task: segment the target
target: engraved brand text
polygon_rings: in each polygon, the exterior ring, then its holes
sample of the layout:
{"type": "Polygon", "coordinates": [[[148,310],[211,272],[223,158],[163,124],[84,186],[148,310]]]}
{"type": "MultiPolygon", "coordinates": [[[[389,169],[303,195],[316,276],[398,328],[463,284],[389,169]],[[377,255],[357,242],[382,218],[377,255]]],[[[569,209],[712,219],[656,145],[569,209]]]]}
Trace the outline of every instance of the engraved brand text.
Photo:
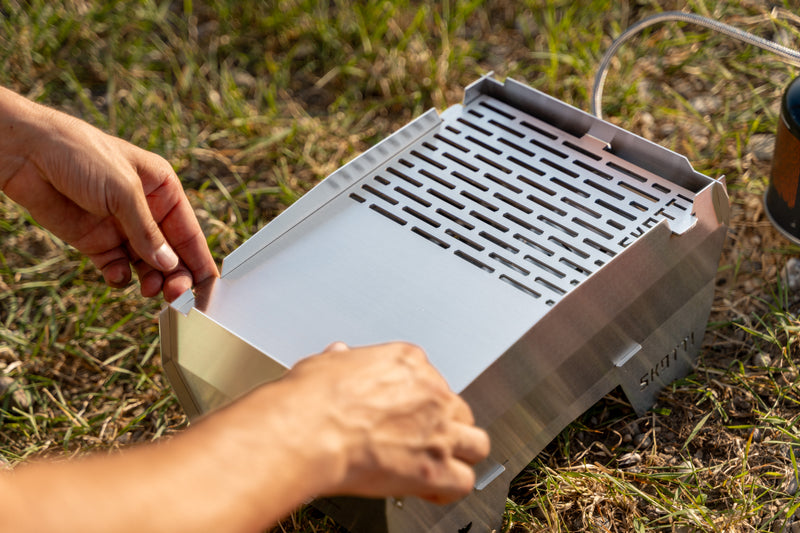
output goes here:
{"type": "Polygon", "coordinates": [[[661,373],[667,370],[671,365],[676,363],[678,359],[678,352],[687,353],[690,347],[694,345],[694,333],[692,332],[685,337],[668,353],[661,358],[656,364],[652,366],[648,372],[641,376],[640,381],[640,391],[644,390],[654,382],[659,377],[661,373]]]}

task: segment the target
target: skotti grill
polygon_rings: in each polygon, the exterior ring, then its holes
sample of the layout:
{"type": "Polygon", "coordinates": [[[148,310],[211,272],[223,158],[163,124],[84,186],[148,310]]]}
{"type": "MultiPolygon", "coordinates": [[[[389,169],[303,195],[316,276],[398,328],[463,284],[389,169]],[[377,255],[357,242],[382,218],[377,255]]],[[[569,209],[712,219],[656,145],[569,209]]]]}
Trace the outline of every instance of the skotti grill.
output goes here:
{"type": "Polygon", "coordinates": [[[618,385],[639,413],[651,407],[661,387],[689,371],[702,340],[713,297],[714,281],[728,222],[728,199],[724,183],[696,172],[683,157],[515,81],[484,77],[466,89],[464,103],[440,113],[429,111],[334,173],[225,258],[220,280],[176,300],[161,314],[162,352],[165,370],[184,409],[193,417],[216,408],[261,383],[279,378],[289,366],[338,339],[355,346],[403,339],[421,345],[452,388],[472,406],[478,425],[488,430],[493,444],[490,458],[476,468],[477,484],[469,497],[444,508],[411,498],[404,501],[336,498],[314,502],[352,532],[486,532],[499,528],[511,480],[569,423],[618,385]]]}

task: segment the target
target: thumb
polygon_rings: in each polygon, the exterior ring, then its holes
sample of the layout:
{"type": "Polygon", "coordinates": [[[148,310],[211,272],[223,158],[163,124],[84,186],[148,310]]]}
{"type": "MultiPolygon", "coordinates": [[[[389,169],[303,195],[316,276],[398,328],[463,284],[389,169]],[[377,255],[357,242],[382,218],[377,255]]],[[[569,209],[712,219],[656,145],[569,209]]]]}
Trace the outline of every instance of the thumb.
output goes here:
{"type": "Polygon", "coordinates": [[[177,255],[167,242],[153,217],[146,200],[141,184],[138,179],[132,182],[127,182],[123,188],[133,188],[133,191],[125,191],[116,187],[109,191],[108,208],[110,212],[119,222],[133,250],[140,258],[153,267],[163,272],[170,272],[178,266],[179,260],[177,255]]]}

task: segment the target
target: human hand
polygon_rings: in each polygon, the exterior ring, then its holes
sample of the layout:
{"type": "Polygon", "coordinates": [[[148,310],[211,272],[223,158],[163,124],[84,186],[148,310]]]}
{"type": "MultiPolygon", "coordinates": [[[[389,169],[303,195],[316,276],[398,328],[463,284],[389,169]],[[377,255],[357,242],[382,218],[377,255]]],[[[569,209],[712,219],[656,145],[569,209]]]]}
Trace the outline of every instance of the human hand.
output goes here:
{"type": "Polygon", "coordinates": [[[468,405],[450,389],[442,376],[432,367],[421,349],[410,344],[396,343],[353,349],[337,342],[322,354],[300,361],[282,381],[295,384],[297,394],[309,408],[311,421],[303,420],[320,435],[314,441],[338,450],[338,461],[330,461],[331,471],[339,474],[324,495],[353,495],[369,497],[414,496],[439,504],[455,501],[471,491],[476,479],[471,466],[486,458],[490,448],[488,434],[474,426],[474,418],[468,405]]]}
{"type": "MultiPolygon", "coordinates": [[[[151,474],[153,478],[137,484],[126,483],[129,502],[144,489],[149,501],[168,501],[179,526],[187,530],[263,531],[310,498],[333,496],[390,497],[416,496],[438,504],[453,502],[471,492],[476,481],[472,466],[487,457],[490,447],[488,434],[475,426],[471,410],[459,396],[454,394],[420,348],[402,342],[352,349],[338,342],[322,353],[299,361],[284,377],[257,388],[193,424],[163,446],[139,448],[138,454],[121,454],[131,472],[126,478],[121,469],[97,463],[103,479],[119,480],[151,474]]],[[[154,515],[136,516],[139,522],[154,515]]],[[[154,529],[138,527],[134,531],[154,529]]]]}
{"type": "Polygon", "coordinates": [[[115,455],[99,454],[79,459],[23,466],[0,477],[4,530],[105,532],[111,522],[119,532],[231,531],[265,531],[310,497],[345,495],[375,497],[418,496],[437,503],[447,503],[467,494],[475,483],[471,466],[489,453],[488,434],[474,426],[469,408],[446,384],[418,347],[397,343],[352,349],[340,344],[296,364],[284,378],[258,388],[157,445],[137,446],[115,455]],[[84,501],[103,501],[93,513],[82,512],[84,501]],[[155,507],[164,512],[140,512],[155,507]]]}
{"type": "Polygon", "coordinates": [[[0,188],[13,200],[25,207],[37,222],[89,257],[100,270],[109,286],[121,287],[130,282],[132,265],[138,275],[142,294],[148,298],[162,292],[169,302],[197,283],[219,274],[196,218],[176,174],[166,160],[101,131],[78,119],[33,103],[5,89],[0,89],[0,105],[6,113],[0,134],[7,136],[12,130],[17,139],[13,152],[12,173],[0,174],[0,188]]]}

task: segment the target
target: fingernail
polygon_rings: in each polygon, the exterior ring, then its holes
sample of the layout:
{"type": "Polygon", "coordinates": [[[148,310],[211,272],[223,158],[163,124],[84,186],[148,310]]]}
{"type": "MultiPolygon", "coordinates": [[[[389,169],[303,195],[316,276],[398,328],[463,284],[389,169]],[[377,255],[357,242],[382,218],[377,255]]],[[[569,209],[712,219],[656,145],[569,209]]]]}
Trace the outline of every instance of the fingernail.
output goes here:
{"type": "Polygon", "coordinates": [[[178,266],[179,259],[175,253],[167,243],[163,243],[156,252],[155,258],[162,271],[169,272],[178,266]]]}
{"type": "Polygon", "coordinates": [[[329,351],[336,352],[345,351],[349,349],[348,345],[343,342],[339,341],[338,341],[331,344],[327,347],[326,347],[325,351],[329,351]]]}
{"type": "Polygon", "coordinates": [[[111,284],[116,285],[120,285],[126,282],[126,277],[124,272],[120,270],[111,270],[106,276],[107,281],[111,284]]]}

